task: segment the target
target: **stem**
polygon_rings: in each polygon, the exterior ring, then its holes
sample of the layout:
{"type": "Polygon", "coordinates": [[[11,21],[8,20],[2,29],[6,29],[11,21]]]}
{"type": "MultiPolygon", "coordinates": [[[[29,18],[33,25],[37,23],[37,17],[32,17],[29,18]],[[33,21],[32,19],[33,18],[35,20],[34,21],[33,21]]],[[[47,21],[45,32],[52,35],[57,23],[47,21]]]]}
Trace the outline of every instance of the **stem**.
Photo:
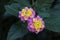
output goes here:
{"type": "Polygon", "coordinates": [[[32,6],[34,6],[34,0],[32,0],[32,6]]]}
{"type": "Polygon", "coordinates": [[[32,0],[32,7],[35,8],[34,5],[34,0],[32,0]]]}

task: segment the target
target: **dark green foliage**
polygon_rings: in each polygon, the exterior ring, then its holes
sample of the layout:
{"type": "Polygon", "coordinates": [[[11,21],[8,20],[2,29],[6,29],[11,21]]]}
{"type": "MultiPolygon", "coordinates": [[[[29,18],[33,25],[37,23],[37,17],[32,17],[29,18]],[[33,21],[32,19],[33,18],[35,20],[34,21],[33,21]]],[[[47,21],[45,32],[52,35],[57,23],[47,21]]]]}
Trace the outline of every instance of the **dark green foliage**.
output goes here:
{"type": "Polygon", "coordinates": [[[51,30],[57,32],[59,32],[60,34],[60,4],[56,5],[54,9],[50,10],[51,17],[44,21],[46,21],[46,29],[51,30]]]}
{"type": "Polygon", "coordinates": [[[9,5],[7,5],[5,6],[6,12],[17,17],[18,17],[19,10],[18,10],[20,7],[20,5],[16,3],[13,4],[9,5]]]}
{"type": "MultiPolygon", "coordinates": [[[[16,16],[17,19],[18,17],[19,11],[23,9],[21,8],[27,7],[31,7],[35,10],[36,14],[42,17],[45,22],[45,29],[46,29],[56,32],[60,33],[60,6],[59,5],[55,5],[57,6],[53,8],[55,9],[50,9],[51,6],[53,1],[55,0],[39,0],[33,1],[34,5],[33,4],[28,1],[30,0],[10,0],[9,5],[5,5],[5,9],[6,11],[4,15],[4,19],[5,18],[12,15],[12,16],[16,16]]],[[[7,40],[14,40],[18,38],[20,38],[20,39],[25,36],[25,35],[29,33],[27,29],[27,23],[24,23],[20,21],[22,20],[18,19],[18,21],[12,25],[8,33],[7,40]]],[[[44,36],[44,31],[42,34],[42,37],[44,37],[43,34],[44,36]]],[[[40,36],[40,35],[39,34],[39,36],[40,36]]],[[[46,35],[45,34],[45,36],[46,36],[46,35]]],[[[31,36],[30,35],[30,37],[31,37],[31,36]]],[[[34,36],[34,38],[35,38],[35,37],[34,36]]],[[[39,37],[38,36],[38,38],[39,38],[39,37]]]]}
{"type": "Polygon", "coordinates": [[[35,2],[35,6],[39,8],[49,8],[54,0],[38,0],[35,2]]]}
{"type": "Polygon", "coordinates": [[[26,27],[25,26],[25,25],[18,26],[15,24],[13,24],[10,29],[8,33],[7,40],[16,40],[18,38],[22,38],[28,31],[26,27]]]}

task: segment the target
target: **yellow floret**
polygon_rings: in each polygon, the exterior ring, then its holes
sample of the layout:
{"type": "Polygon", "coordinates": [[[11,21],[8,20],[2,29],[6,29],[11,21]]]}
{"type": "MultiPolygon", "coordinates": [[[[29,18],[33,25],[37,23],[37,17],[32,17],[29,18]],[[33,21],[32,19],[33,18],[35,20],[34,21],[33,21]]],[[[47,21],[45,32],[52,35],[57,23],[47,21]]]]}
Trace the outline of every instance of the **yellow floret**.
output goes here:
{"type": "Polygon", "coordinates": [[[22,9],[22,14],[20,15],[28,17],[32,15],[32,11],[30,9],[26,10],[27,9],[22,9]]]}
{"type": "Polygon", "coordinates": [[[38,30],[42,27],[42,23],[41,20],[38,20],[35,18],[33,19],[34,23],[33,25],[36,30],[38,30]]]}
{"type": "Polygon", "coordinates": [[[22,14],[20,15],[25,16],[26,14],[26,10],[24,9],[22,9],[22,14]]]}
{"type": "Polygon", "coordinates": [[[27,12],[27,16],[31,16],[32,12],[32,10],[28,9],[27,12]]]}

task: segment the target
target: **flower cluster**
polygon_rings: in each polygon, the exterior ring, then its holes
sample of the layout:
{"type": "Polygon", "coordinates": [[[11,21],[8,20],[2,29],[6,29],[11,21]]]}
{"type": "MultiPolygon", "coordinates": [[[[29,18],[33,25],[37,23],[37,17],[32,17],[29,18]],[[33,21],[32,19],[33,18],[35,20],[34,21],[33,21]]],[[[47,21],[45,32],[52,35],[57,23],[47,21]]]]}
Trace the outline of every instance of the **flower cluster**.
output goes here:
{"type": "Polygon", "coordinates": [[[32,18],[28,20],[28,27],[29,31],[34,32],[37,34],[44,29],[44,21],[42,19],[42,17],[41,19],[38,15],[37,17],[32,18]]]}
{"type": "Polygon", "coordinates": [[[33,18],[35,16],[35,12],[32,8],[25,7],[25,8],[21,10],[23,11],[19,11],[19,18],[21,18],[21,22],[22,21],[25,22],[23,21],[30,19],[28,18],[33,18]]]}
{"type": "Polygon", "coordinates": [[[44,23],[43,19],[39,16],[36,16],[35,18],[35,12],[32,8],[25,7],[25,8],[21,10],[23,11],[19,11],[19,19],[20,17],[21,21],[26,22],[24,21],[28,21],[28,27],[27,25],[28,30],[37,34],[44,29],[44,23]]]}

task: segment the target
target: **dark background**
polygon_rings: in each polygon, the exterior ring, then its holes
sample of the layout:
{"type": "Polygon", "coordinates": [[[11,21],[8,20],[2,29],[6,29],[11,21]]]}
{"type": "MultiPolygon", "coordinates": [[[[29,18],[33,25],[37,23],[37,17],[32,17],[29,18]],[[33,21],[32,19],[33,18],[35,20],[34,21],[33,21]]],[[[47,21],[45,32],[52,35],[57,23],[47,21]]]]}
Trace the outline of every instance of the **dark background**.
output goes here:
{"type": "MultiPolygon", "coordinates": [[[[4,5],[8,4],[9,0],[0,0],[0,40],[6,40],[8,32],[11,25],[16,22],[18,19],[15,16],[9,16],[4,19],[3,15],[4,15],[5,11],[4,5]]],[[[38,35],[35,35],[32,33],[28,33],[26,36],[23,37],[23,40],[60,40],[60,34],[46,29],[44,29],[44,31],[41,33],[39,35],[41,35],[39,38],[37,38],[38,37],[38,35]],[[45,35],[47,35],[44,37],[42,36],[42,33],[44,32],[45,35]],[[31,37],[28,37],[28,36],[31,36],[31,37]],[[28,35],[28,34],[30,34],[28,35]],[[32,36],[31,35],[32,35],[32,36]]],[[[54,0],[54,2],[51,4],[51,7],[49,8],[54,9],[55,5],[60,4],[59,0],[54,0]]],[[[19,38],[17,40],[19,40],[19,38]]]]}

